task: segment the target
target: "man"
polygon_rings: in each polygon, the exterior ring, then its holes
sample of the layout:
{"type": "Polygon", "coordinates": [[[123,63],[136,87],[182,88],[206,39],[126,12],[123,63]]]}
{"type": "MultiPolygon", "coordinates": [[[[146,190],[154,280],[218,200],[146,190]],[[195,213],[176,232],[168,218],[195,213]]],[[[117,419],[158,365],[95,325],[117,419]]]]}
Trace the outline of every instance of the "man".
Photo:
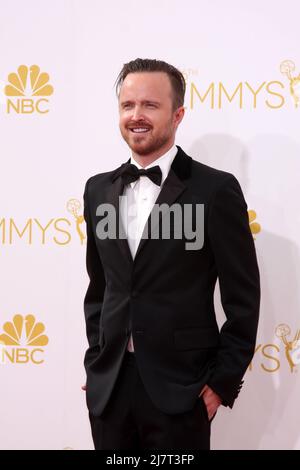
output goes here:
{"type": "Polygon", "coordinates": [[[87,226],[87,268],[90,280],[84,303],[86,324],[89,347],[85,356],[87,402],[95,449],[210,449],[210,422],[221,405],[232,407],[242,384],[242,378],[254,353],[260,301],[259,274],[253,240],[249,226],[247,208],[239,183],[233,175],[211,168],[192,159],[178,146],[174,145],[176,131],[184,115],[185,82],[181,73],[174,67],[162,61],[137,59],[124,65],[117,82],[121,134],[131,150],[131,158],[115,170],[91,177],[87,182],[84,195],[84,213],[87,226]],[[195,213],[197,207],[203,208],[200,224],[204,238],[200,247],[187,245],[186,231],[180,238],[175,236],[175,219],[167,218],[168,211],[161,212],[160,224],[165,219],[170,222],[170,237],[151,237],[148,224],[155,207],[166,206],[171,208],[175,203],[180,209],[193,208],[183,222],[200,225],[195,213]],[[220,285],[222,304],[227,319],[219,332],[214,311],[213,296],[217,277],[220,285]],[[116,218],[111,215],[107,218],[110,206],[116,209],[116,218]],[[107,236],[103,236],[103,228],[110,225],[107,236]],[[117,230],[112,229],[114,220],[117,224],[117,230]]]}

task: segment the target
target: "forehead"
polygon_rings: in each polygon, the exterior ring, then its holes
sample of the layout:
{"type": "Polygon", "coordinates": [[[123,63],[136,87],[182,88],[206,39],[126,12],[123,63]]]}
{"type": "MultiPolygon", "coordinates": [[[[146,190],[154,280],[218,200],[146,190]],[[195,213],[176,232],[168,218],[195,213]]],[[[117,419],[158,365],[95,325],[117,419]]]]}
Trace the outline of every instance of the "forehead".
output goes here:
{"type": "Polygon", "coordinates": [[[153,99],[162,101],[170,97],[172,92],[170,79],[166,73],[162,72],[139,72],[135,73],[131,73],[127,75],[120,89],[120,98],[123,102],[124,99],[153,99]]]}

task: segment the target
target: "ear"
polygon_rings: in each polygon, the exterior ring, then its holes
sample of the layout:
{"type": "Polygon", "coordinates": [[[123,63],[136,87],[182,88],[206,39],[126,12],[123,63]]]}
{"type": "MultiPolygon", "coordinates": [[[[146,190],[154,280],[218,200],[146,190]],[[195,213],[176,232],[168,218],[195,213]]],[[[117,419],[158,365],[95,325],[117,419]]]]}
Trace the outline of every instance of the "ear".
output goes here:
{"type": "Polygon", "coordinates": [[[174,113],[174,120],[175,128],[177,129],[178,126],[182,120],[184,116],[185,112],[185,108],[184,106],[180,106],[179,109],[178,107],[174,113]]]}

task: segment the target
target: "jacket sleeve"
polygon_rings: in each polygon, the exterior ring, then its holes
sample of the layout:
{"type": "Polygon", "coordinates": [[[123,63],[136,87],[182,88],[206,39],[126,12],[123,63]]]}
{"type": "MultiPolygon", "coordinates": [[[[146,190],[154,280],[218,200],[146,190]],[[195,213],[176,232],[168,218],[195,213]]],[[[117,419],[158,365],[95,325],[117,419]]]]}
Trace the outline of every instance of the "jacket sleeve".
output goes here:
{"type": "Polygon", "coordinates": [[[102,263],[97,249],[93,227],[89,199],[89,179],[85,185],[84,196],[84,217],[86,224],[87,245],[86,252],[86,267],[89,278],[89,285],[84,300],[84,309],[87,339],[89,346],[86,352],[84,362],[86,367],[97,357],[100,350],[99,339],[99,333],[100,319],[106,283],[102,263]]]}
{"type": "Polygon", "coordinates": [[[246,202],[239,184],[237,180],[233,175],[229,175],[214,195],[209,209],[208,222],[208,235],[216,263],[219,281],[222,305],[227,318],[220,331],[220,340],[215,364],[208,384],[222,399],[225,406],[232,407],[243,383],[242,379],[254,354],[259,315],[260,295],[260,279],[254,243],[250,228],[246,202]]]}

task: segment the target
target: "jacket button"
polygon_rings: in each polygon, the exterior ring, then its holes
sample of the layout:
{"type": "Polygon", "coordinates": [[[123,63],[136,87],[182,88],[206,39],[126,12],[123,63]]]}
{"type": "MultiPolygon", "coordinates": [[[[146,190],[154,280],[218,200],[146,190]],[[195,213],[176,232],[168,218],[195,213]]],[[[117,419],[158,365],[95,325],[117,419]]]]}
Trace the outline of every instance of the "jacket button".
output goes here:
{"type": "Polygon", "coordinates": [[[133,298],[137,298],[138,296],[138,291],[134,290],[133,289],[131,296],[133,298]]]}

